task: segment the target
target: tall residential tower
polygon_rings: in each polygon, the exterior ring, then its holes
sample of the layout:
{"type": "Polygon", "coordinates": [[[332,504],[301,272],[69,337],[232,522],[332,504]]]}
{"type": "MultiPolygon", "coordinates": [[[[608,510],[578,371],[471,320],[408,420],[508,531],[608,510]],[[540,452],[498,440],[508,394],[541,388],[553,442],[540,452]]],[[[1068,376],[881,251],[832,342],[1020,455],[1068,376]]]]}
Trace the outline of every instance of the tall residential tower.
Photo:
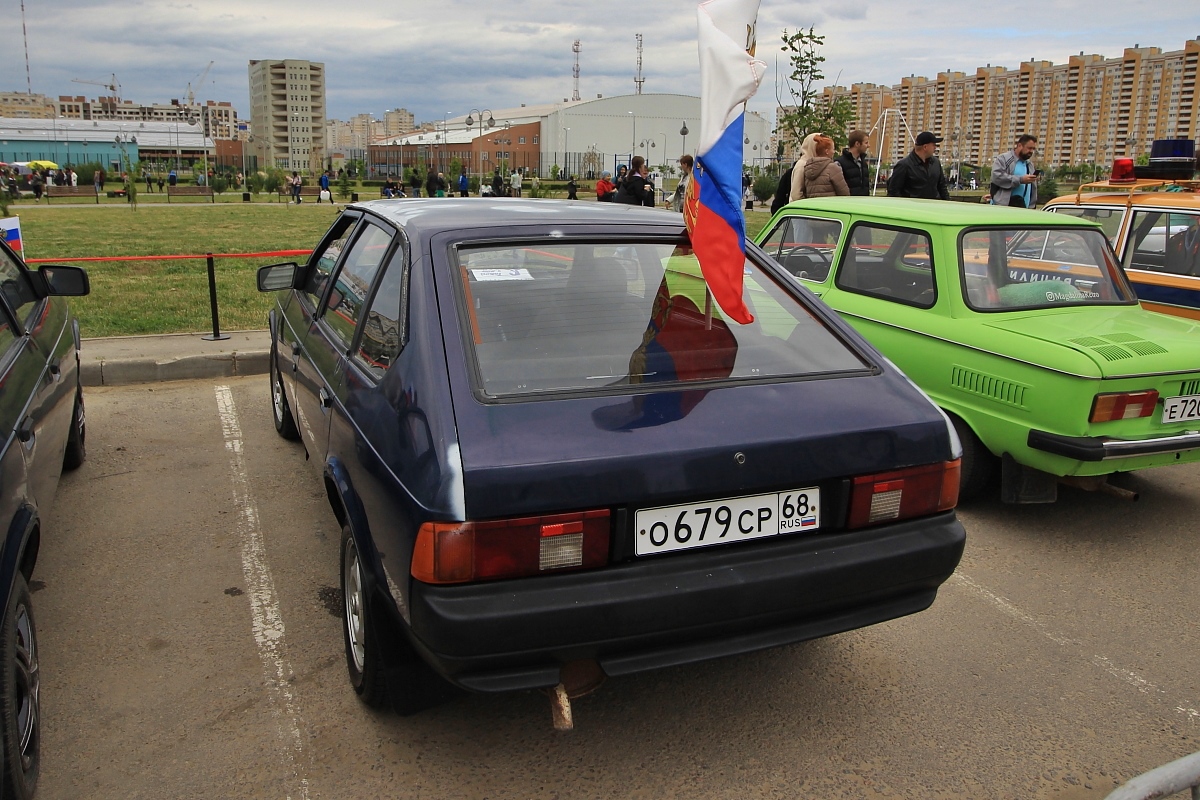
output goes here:
{"type": "Polygon", "coordinates": [[[262,165],[273,165],[285,170],[315,173],[322,170],[326,153],[325,135],[326,131],[325,69],[323,63],[287,59],[283,60],[250,60],[249,75],[252,147],[262,165]]]}

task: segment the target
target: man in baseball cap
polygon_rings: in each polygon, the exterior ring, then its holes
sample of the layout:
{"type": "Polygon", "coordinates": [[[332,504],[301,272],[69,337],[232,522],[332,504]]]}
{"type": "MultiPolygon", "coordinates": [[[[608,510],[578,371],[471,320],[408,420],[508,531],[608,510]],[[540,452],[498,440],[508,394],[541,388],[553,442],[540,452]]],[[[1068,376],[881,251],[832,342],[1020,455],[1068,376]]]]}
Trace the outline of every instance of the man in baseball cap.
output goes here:
{"type": "Polygon", "coordinates": [[[902,159],[894,166],[892,174],[887,183],[888,195],[895,197],[908,197],[949,200],[948,185],[939,160],[935,154],[938,145],[943,139],[928,131],[923,131],[917,135],[914,148],[909,155],[902,159]]]}

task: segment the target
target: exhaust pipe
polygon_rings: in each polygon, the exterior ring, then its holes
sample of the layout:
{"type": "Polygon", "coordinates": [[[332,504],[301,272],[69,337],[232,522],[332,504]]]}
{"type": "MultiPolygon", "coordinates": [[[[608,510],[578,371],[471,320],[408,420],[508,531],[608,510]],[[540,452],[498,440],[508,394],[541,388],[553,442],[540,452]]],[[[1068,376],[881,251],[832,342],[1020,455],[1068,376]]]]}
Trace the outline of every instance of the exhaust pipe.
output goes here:
{"type": "Polygon", "coordinates": [[[570,701],[596,691],[607,677],[596,660],[580,660],[566,663],[560,668],[560,683],[551,689],[546,690],[550,700],[554,729],[560,731],[568,731],[573,729],[573,715],[570,701]]]}
{"type": "Polygon", "coordinates": [[[1108,474],[1103,476],[1064,476],[1059,478],[1059,483],[1091,492],[1101,492],[1117,498],[1133,502],[1138,500],[1140,496],[1138,492],[1133,491],[1116,486],[1108,482],[1108,474]]]}

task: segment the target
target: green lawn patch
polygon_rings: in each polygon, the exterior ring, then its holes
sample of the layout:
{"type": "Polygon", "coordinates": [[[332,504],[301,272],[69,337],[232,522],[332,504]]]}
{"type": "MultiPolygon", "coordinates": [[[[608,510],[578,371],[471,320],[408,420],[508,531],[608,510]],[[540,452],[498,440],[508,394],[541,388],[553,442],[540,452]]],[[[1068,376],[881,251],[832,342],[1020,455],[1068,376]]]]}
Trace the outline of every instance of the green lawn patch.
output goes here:
{"type": "MultiPolygon", "coordinates": [[[[299,206],[274,203],[140,205],[136,212],[118,204],[79,208],[15,205],[10,212],[20,217],[27,258],[46,258],[258,252],[314,248],[335,217],[332,206],[307,202],[299,206]]],[[[85,262],[93,290],[88,297],[72,299],[84,337],[94,337],[203,331],[211,329],[206,262],[201,259],[135,262],[85,262]]],[[[268,257],[253,259],[215,259],[221,329],[226,330],[264,329],[273,297],[256,291],[255,274],[258,267],[286,259],[268,257]]],[[[747,213],[747,234],[750,239],[765,225],[770,216],[765,210],[747,213]]]]}

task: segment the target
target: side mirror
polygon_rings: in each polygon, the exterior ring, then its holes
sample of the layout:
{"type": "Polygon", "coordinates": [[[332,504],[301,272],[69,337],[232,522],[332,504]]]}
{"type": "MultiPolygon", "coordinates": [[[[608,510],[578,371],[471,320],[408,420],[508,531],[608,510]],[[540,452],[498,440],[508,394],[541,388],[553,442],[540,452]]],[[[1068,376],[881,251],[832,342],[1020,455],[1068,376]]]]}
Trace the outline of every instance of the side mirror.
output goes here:
{"type": "Polygon", "coordinates": [[[292,262],[260,267],[257,273],[257,287],[260,292],[279,291],[277,290],[296,288],[296,282],[300,277],[302,273],[298,265],[292,262]]]}
{"type": "Polygon", "coordinates": [[[90,285],[88,275],[85,269],[79,267],[62,265],[46,265],[39,268],[38,272],[44,283],[48,294],[56,296],[84,296],[90,293],[90,285]]]}

